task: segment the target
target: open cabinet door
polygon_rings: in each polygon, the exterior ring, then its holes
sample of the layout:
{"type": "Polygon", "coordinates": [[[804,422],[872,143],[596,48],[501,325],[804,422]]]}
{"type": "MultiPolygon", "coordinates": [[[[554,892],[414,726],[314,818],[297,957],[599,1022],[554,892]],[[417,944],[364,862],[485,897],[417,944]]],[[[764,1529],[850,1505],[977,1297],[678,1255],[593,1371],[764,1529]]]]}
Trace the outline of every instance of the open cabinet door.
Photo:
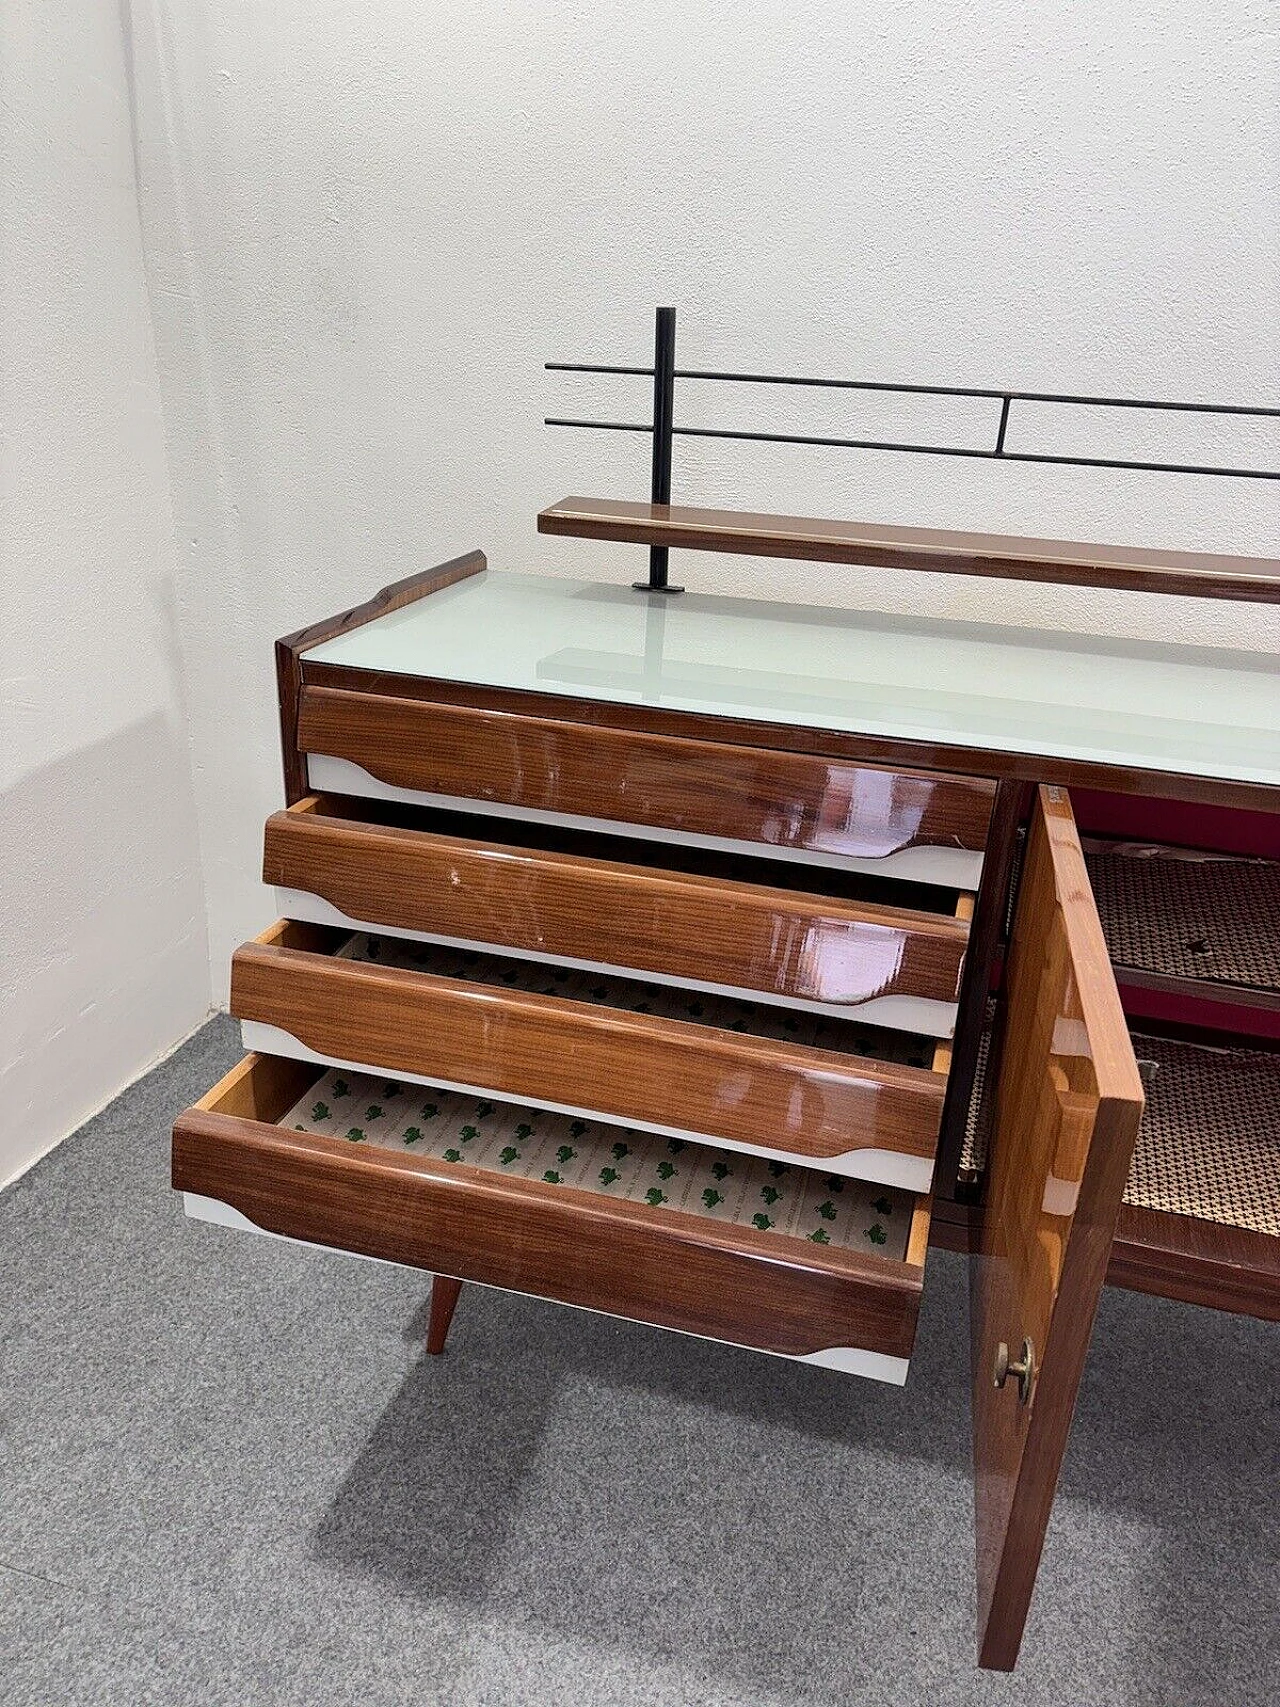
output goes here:
{"type": "Polygon", "coordinates": [[[979,1656],[982,1667],[1011,1669],[1016,1661],[1143,1104],[1142,1089],[1067,795],[1059,788],[1041,787],[1035,800],[1007,970],[1005,1024],[988,1145],[985,1212],[980,1247],[971,1267],[979,1656]]]}

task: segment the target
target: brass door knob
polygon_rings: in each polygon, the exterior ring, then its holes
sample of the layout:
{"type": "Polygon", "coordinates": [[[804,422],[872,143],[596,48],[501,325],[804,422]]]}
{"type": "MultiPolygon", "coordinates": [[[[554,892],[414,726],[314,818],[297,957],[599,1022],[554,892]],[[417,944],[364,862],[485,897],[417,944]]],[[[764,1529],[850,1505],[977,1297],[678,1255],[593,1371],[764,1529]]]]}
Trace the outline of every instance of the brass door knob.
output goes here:
{"type": "Polygon", "coordinates": [[[995,1388],[1001,1389],[1005,1386],[1007,1378],[1011,1375],[1017,1379],[1019,1403],[1023,1405],[1029,1404],[1035,1377],[1035,1353],[1033,1343],[1028,1339],[1023,1339],[1020,1361],[1011,1361],[1008,1344],[1000,1342],[997,1348],[993,1376],[995,1388]]]}

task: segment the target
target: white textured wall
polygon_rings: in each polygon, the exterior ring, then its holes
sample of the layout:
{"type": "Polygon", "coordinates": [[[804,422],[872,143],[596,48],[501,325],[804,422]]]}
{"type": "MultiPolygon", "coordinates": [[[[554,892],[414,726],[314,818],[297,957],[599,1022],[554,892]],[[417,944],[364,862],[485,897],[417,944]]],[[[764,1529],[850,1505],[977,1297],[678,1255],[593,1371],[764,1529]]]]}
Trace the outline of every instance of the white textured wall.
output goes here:
{"type": "Polygon", "coordinates": [[[195,1025],[210,1008],[206,931],[177,636],[175,560],[160,408],[136,205],[128,94],[118,8],[111,0],[77,0],[77,5],[6,0],[0,32],[0,144],[4,189],[0,207],[0,432],[4,509],[0,546],[3,617],[0,643],[0,1184],[20,1171],[195,1025]]]}
{"type": "MultiPolygon", "coordinates": [[[[541,415],[590,405],[643,414],[643,390],[543,376],[545,357],[645,358],[654,303],[679,304],[684,363],[1212,400],[1279,402],[1280,196],[1277,43],[1271,0],[1146,0],[946,7],[933,0],[838,6],[823,0],[672,0],[627,7],[555,0],[341,3],[331,0],[132,0],[148,249],[189,622],[193,731],[216,981],[235,942],[270,917],[257,877],[262,819],[278,800],[270,639],[411,570],[477,544],[499,565],[632,575],[637,553],[535,538],[535,510],[568,492],[645,496],[644,441],[544,430],[541,415]]],[[[1280,550],[1275,485],[1010,467],[926,458],[683,442],[676,447],[676,497],[813,513],[1246,552],[1280,550]]],[[[681,579],[817,597],[1280,646],[1275,613],[928,577],[860,574],[702,557],[680,560],[681,579]]],[[[793,396],[704,400],[685,389],[679,416],[910,430],[929,413],[793,396]]],[[[1128,443],[1151,455],[1280,454],[1211,436],[1193,446],[1168,417],[1128,443]]]]}

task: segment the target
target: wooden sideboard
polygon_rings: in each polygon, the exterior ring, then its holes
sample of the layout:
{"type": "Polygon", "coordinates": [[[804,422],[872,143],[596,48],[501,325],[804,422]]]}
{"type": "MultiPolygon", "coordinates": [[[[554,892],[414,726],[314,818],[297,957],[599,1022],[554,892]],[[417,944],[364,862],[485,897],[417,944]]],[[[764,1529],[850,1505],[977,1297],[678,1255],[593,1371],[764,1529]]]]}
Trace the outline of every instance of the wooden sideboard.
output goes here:
{"type": "MultiPolygon", "coordinates": [[[[263,877],[279,892],[282,921],[235,954],[231,1003],[252,1054],[174,1127],[173,1180],[194,1215],[424,1268],[435,1274],[430,1350],[442,1350],[461,1282],[478,1281],[887,1381],[906,1381],[930,1242],[970,1253],[980,1664],[1009,1669],[1016,1660],[1099,1294],[1105,1282],[1280,1319],[1280,685],[1274,658],[684,595],[495,573],[476,552],[406,581],[276,646],[286,803],[266,824],[263,877]]],[[[1136,572],[1125,554],[1042,542],[985,541],[984,562],[1084,567],[1081,581],[1136,572]]],[[[1174,567],[1209,584],[1273,585],[1275,566],[1183,559],[1174,567]]],[[[843,524],[805,524],[795,555],[866,551],[843,524]]],[[[568,500],[550,531],[608,534],[609,514],[568,500]]],[[[717,524],[722,550],[787,532],[750,516],[717,524]]],[[[625,537],[654,540],[671,521],[647,508],[625,537]]],[[[920,556],[917,536],[877,548],[920,556]]]]}

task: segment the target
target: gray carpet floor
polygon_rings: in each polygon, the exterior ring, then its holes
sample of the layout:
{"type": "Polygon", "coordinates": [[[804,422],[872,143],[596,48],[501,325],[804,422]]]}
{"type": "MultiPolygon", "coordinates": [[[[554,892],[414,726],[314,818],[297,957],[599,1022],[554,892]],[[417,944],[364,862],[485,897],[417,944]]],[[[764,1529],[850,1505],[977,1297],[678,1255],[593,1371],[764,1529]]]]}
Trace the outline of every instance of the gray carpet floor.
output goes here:
{"type": "Polygon", "coordinates": [[[6,1706],[283,1704],[740,1707],[984,1703],[1246,1707],[1278,1700],[1277,1331],[1254,1322],[1116,1292],[1106,1293],[1020,1667],[1011,1679],[975,1671],[964,1262],[933,1252],[912,1379],[901,1391],[494,1292],[466,1291],[444,1359],[424,1357],[426,1277],[185,1221],[167,1183],[167,1127],[240,1053],[233,1026],[218,1019],[1,1196],[0,1699],[6,1706]]]}

